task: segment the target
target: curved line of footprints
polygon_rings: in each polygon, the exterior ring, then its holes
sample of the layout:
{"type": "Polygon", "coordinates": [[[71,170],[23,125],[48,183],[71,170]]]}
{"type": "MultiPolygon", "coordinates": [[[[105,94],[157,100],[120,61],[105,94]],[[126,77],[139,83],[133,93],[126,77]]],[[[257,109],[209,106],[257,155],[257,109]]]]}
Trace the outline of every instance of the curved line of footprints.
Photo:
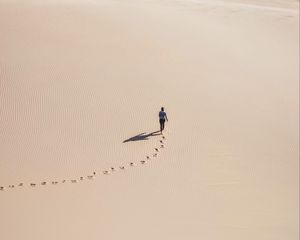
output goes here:
{"type": "MultiPolygon", "coordinates": [[[[74,179],[57,181],[45,181],[38,183],[30,183],[28,184],[20,183],[16,185],[14,184],[6,186],[0,186],[0,191],[4,191],[7,189],[14,189],[26,186],[35,187],[36,187],[40,185],[44,186],[47,185],[56,185],[62,183],[77,183],[84,180],[89,179],[87,180],[92,180],[97,176],[97,172],[95,170],[92,174],[85,177],[79,177],[78,179],[74,179]]],[[[159,141],[160,143],[160,147],[154,148],[155,152],[153,154],[149,155],[146,156],[146,160],[140,160],[139,163],[144,165],[145,164],[152,158],[153,158],[157,157],[159,152],[161,148],[162,150],[165,146],[165,143],[166,137],[162,135],[162,137],[159,141]]],[[[108,170],[106,170],[102,171],[102,174],[107,175],[111,174],[117,171],[117,169],[124,170],[126,169],[126,166],[121,165],[123,166],[116,167],[112,167],[108,170]]],[[[136,165],[136,163],[132,162],[131,161],[128,165],[132,167],[136,165]]]]}

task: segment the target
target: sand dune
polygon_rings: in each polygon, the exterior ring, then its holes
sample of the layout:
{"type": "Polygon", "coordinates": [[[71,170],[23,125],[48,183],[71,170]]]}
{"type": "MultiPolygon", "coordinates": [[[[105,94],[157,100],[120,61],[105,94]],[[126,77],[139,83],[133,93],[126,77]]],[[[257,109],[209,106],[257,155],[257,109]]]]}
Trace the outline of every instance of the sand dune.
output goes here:
{"type": "Polygon", "coordinates": [[[25,239],[127,239],[252,240],[297,240],[299,233],[299,134],[299,1],[274,0],[270,1],[246,0],[214,1],[153,0],[149,1],[123,0],[7,1],[1,0],[0,5],[0,147],[1,151],[0,172],[0,221],[1,239],[10,240],[25,239]],[[163,136],[158,133],[158,112],[161,106],[165,106],[169,119],[163,136]]]}

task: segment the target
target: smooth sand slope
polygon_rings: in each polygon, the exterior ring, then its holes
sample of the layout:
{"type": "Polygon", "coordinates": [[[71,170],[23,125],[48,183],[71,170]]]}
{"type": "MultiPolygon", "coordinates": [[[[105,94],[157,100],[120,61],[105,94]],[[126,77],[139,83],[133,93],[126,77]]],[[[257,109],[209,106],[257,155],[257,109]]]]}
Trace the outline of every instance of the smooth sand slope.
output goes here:
{"type": "Polygon", "coordinates": [[[2,240],[61,240],[98,239],[115,240],[119,239],[142,240],[298,240],[299,184],[298,146],[299,82],[299,24],[298,1],[170,1],[139,1],[135,0],[113,1],[90,0],[38,1],[1,1],[0,2],[0,106],[0,235],[2,240]],[[162,105],[166,108],[169,119],[164,137],[158,134],[158,111],[162,105]]]}

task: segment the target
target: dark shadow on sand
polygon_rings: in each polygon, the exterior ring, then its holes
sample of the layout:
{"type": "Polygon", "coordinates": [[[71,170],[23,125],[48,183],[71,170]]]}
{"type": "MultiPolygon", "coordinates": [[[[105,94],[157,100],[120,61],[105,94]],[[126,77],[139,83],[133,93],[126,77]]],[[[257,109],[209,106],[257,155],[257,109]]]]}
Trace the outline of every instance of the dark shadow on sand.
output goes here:
{"type": "Polygon", "coordinates": [[[147,134],[146,132],[142,133],[130,138],[123,141],[123,143],[126,143],[132,141],[137,141],[148,140],[149,138],[149,137],[161,135],[160,132],[161,131],[155,131],[147,134]]]}

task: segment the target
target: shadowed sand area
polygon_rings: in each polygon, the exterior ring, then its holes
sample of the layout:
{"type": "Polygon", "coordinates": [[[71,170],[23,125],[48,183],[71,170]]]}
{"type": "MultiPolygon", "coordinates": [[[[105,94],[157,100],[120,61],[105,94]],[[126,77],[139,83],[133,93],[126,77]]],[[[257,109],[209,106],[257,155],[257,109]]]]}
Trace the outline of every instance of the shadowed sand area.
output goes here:
{"type": "Polygon", "coordinates": [[[141,133],[135,136],[129,138],[123,141],[123,143],[134,141],[150,140],[149,139],[150,137],[162,135],[160,133],[160,131],[155,131],[150,133],[143,132],[145,133],[141,133]]]}
{"type": "Polygon", "coordinates": [[[0,153],[0,220],[1,240],[75,240],[79,239],[182,240],[297,240],[299,233],[299,125],[299,1],[289,0],[234,0],[230,1],[154,0],[85,0],[42,1],[0,0],[0,153]],[[158,112],[163,105],[169,117],[163,137],[159,131],[158,112]]]}

